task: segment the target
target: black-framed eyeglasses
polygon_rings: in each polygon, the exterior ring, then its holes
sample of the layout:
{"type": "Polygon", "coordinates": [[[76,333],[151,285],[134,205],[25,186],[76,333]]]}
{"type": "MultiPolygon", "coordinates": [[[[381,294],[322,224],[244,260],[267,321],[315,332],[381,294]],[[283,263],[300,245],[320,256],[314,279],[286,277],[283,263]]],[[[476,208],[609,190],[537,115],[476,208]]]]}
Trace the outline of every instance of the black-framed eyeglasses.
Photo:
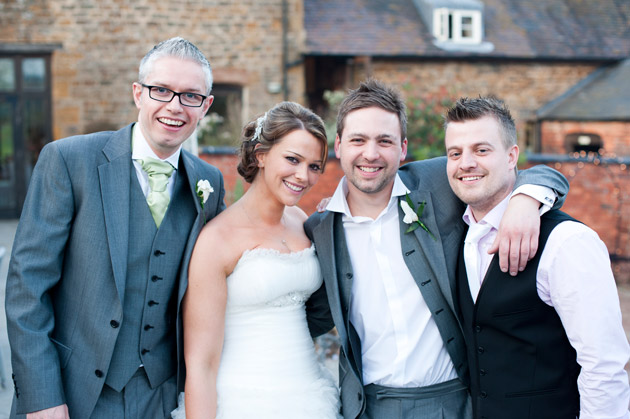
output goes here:
{"type": "Polygon", "coordinates": [[[140,83],[141,85],[149,90],[149,97],[154,100],[161,102],[171,102],[174,97],[178,96],[181,105],[189,107],[201,107],[205,99],[208,97],[197,93],[187,92],[176,92],[170,89],[160,86],[147,85],[140,83]]]}

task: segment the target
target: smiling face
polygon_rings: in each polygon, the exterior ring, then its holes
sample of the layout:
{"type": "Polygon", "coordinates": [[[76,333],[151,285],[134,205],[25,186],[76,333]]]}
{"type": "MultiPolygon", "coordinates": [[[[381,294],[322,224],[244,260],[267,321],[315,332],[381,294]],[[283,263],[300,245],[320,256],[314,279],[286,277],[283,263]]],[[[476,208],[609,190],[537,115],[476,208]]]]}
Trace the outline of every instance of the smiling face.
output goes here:
{"type": "Polygon", "coordinates": [[[291,132],[275,143],[268,152],[257,154],[260,168],[254,182],[264,186],[281,204],[289,206],[296,205],[301,198],[318,180],[322,170],[322,153],[323,147],[320,141],[308,131],[300,129],[291,132]]]}
{"type": "Polygon", "coordinates": [[[506,148],[498,122],[493,116],[485,116],[478,119],[461,122],[449,122],[446,129],[445,142],[447,153],[447,172],[450,185],[456,195],[464,202],[470,206],[477,221],[481,220],[489,211],[511,193],[516,177],[515,169],[519,153],[518,146],[514,145],[506,148]]]}
{"type": "MultiPolygon", "coordinates": [[[[133,90],[134,100],[139,111],[139,122],[141,130],[149,145],[157,156],[164,159],[173,154],[179,147],[194,131],[199,121],[205,114],[212,103],[213,97],[208,97],[203,103],[201,107],[188,107],[181,105],[178,97],[174,97],[170,102],[159,102],[149,97],[149,89],[143,87],[138,83],[133,83],[133,90]]],[[[154,61],[144,83],[147,85],[164,87],[177,92],[188,92],[207,95],[206,78],[200,64],[193,61],[169,56],[165,56],[154,61]]]]}
{"type": "Polygon", "coordinates": [[[389,201],[395,177],[401,161],[406,157],[407,147],[407,139],[401,139],[400,121],[395,113],[389,112],[377,107],[370,107],[355,110],[347,114],[341,138],[337,136],[335,143],[335,153],[340,162],[343,171],[348,181],[349,199],[364,196],[378,196],[389,201]]]}

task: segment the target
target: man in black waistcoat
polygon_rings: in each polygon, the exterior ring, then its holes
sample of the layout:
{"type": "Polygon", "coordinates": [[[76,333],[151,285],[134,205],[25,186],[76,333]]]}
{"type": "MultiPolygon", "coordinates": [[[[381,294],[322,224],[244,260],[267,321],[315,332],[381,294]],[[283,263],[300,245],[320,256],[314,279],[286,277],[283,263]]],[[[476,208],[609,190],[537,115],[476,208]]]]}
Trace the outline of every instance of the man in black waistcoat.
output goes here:
{"type": "Polygon", "coordinates": [[[447,112],[445,124],[446,129],[447,171],[450,185],[457,196],[468,205],[463,219],[470,226],[458,261],[456,297],[467,347],[474,418],[545,419],[604,418],[629,418],[630,391],[624,366],[629,357],[630,349],[622,326],[619,301],[606,247],[594,231],[559,211],[549,211],[541,217],[541,231],[536,255],[515,278],[500,271],[497,260],[486,252],[493,241],[516,178],[518,154],[514,121],[504,103],[497,99],[480,97],[476,99],[461,99],[447,112]]]}

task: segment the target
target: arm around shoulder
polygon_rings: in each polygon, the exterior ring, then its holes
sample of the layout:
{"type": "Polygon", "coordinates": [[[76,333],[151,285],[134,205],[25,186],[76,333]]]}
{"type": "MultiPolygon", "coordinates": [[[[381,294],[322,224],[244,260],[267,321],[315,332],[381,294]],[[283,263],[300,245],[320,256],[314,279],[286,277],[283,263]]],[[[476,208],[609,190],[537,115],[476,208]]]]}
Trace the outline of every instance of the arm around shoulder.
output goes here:
{"type": "Polygon", "coordinates": [[[561,208],[564,203],[567,194],[569,190],[569,184],[565,176],[556,170],[545,165],[540,164],[532,167],[528,169],[519,171],[514,189],[527,184],[538,185],[550,188],[556,193],[557,198],[555,203],[549,203],[553,210],[561,208]]]}

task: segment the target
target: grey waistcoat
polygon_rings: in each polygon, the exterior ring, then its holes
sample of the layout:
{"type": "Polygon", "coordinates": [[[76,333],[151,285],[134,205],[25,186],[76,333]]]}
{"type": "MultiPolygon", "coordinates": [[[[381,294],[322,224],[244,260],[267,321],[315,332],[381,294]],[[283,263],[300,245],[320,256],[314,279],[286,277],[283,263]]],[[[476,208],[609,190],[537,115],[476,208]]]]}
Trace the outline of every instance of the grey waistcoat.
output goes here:
{"type": "Polygon", "coordinates": [[[190,228],[196,216],[196,211],[182,163],[179,168],[168,209],[159,229],[157,229],[137,179],[133,165],[131,170],[130,199],[129,248],[127,274],[123,304],[123,317],[106,381],[114,390],[120,391],[142,364],[153,389],[176,372],[176,340],[175,331],[177,295],[177,276],[190,228]]]}

